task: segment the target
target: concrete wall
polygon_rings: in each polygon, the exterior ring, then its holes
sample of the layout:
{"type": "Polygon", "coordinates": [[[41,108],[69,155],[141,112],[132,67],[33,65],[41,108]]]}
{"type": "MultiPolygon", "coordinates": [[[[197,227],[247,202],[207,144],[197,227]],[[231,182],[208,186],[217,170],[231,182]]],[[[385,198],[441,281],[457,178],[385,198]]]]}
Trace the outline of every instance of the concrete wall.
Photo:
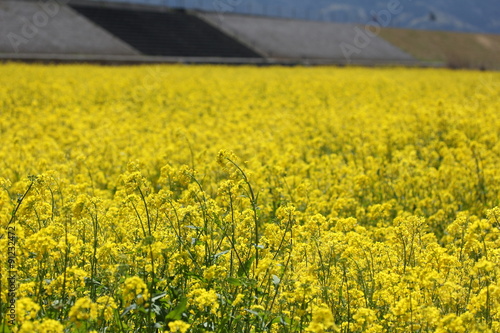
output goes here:
{"type": "Polygon", "coordinates": [[[63,5],[63,1],[20,1],[0,0],[0,54],[67,54],[138,55],[138,52],[112,35],[76,13],[67,6],[63,5]]]}
{"type": "MultiPolygon", "coordinates": [[[[73,61],[136,62],[196,62],[221,63],[228,62],[223,59],[209,58],[205,59],[189,57],[159,57],[145,56],[131,46],[95,24],[65,5],[70,0],[0,0],[0,59],[50,60],[73,61]]],[[[343,24],[262,17],[226,13],[222,14],[196,11],[190,11],[190,15],[195,15],[246,45],[265,58],[252,63],[264,63],[357,64],[375,65],[380,64],[402,64],[419,65],[418,61],[378,36],[367,37],[359,37],[364,28],[351,24],[343,24]]],[[[110,3],[103,6],[136,9],[145,9],[136,4],[137,8],[124,4],[110,3]]],[[[147,10],[164,11],[169,9],[150,5],[147,10]]],[[[75,0],[71,2],[93,5],[91,1],[75,0]]],[[[237,59],[236,63],[244,63],[246,59],[237,59]]]]}
{"type": "Polygon", "coordinates": [[[404,62],[414,60],[411,56],[379,37],[367,35],[363,27],[352,24],[344,24],[325,22],[319,22],[246,16],[234,14],[200,13],[201,17],[233,36],[252,46],[268,57],[281,58],[312,59],[334,59],[341,61],[371,60],[404,62]]]}

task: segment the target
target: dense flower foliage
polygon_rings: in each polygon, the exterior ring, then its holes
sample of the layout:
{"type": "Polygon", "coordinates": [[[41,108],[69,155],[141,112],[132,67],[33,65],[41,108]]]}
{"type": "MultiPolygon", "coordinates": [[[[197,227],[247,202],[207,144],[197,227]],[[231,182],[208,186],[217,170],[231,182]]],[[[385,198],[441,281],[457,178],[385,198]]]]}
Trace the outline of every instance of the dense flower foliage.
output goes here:
{"type": "Polygon", "coordinates": [[[0,307],[2,332],[283,332],[500,332],[500,152],[500,74],[429,69],[279,68],[196,66],[141,66],[133,67],[53,66],[5,64],[0,67],[0,252],[2,266],[0,307]],[[11,302],[9,270],[15,264],[15,322],[8,321],[11,302]]]}

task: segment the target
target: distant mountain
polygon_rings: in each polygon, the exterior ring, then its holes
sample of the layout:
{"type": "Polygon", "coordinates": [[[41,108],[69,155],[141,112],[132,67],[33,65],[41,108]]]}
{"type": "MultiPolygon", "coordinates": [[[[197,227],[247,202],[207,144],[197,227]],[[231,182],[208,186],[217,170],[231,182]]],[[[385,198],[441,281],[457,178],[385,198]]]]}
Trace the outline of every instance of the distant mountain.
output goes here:
{"type": "Polygon", "coordinates": [[[416,29],[490,33],[500,34],[500,0],[275,0],[271,1],[267,0],[95,0],[99,1],[119,1],[166,5],[172,7],[198,8],[209,11],[216,11],[222,14],[230,12],[297,18],[304,19],[366,24],[375,20],[383,21],[383,15],[379,15],[380,11],[387,9],[392,4],[399,4],[400,13],[391,16],[387,26],[416,29]]]}
{"type": "MultiPolygon", "coordinates": [[[[468,32],[495,33],[500,35],[500,0],[386,0],[319,0],[315,1],[293,0],[274,0],[273,4],[286,8],[290,8],[290,12],[302,18],[319,19],[331,21],[342,22],[367,23],[374,20],[382,20],[377,17],[381,10],[387,9],[392,4],[399,4],[400,14],[391,15],[389,26],[394,27],[431,30],[446,30],[468,32]]],[[[264,9],[269,0],[254,0],[254,6],[264,9]]],[[[245,6],[245,0],[240,0],[241,6],[245,6]]],[[[225,0],[232,3],[236,0],[225,0]]]]}

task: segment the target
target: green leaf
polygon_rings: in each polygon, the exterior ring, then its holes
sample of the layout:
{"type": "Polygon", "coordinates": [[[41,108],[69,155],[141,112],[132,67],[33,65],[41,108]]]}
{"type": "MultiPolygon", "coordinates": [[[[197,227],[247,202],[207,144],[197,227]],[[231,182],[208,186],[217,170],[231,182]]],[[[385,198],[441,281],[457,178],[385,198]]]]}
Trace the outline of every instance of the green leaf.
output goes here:
{"type": "Polygon", "coordinates": [[[161,307],[153,303],[153,304],[150,305],[150,307],[151,311],[157,315],[160,315],[161,313],[161,309],[162,311],[161,307]]]}
{"type": "Polygon", "coordinates": [[[228,283],[234,286],[241,286],[242,284],[242,283],[239,279],[231,277],[230,276],[227,280],[228,283]]]}
{"type": "Polygon", "coordinates": [[[145,237],[142,241],[143,244],[145,245],[149,245],[154,243],[155,241],[155,240],[154,236],[149,236],[145,237]]]}
{"type": "Polygon", "coordinates": [[[165,292],[161,292],[163,293],[158,294],[151,298],[152,302],[155,302],[160,299],[167,295],[167,293],[165,292]]]}
{"type": "Polygon", "coordinates": [[[123,317],[127,314],[132,310],[138,309],[137,308],[137,304],[134,303],[132,304],[125,309],[121,315],[123,317]]]}
{"type": "Polygon", "coordinates": [[[280,319],[280,323],[284,325],[289,325],[290,323],[290,319],[288,317],[280,316],[279,319],[280,319]]]}
{"type": "Polygon", "coordinates": [[[253,310],[247,309],[243,309],[246,311],[258,317],[260,317],[260,314],[257,312],[253,310]]]}
{"type": "Polygon", "coordinates": [[[13,332],[8,328],[10,327],[6,324],[2,324],[4,325],[0,325],[1,332],[9,333],[13,332]]]}
{"type": "Polygon", "coordinates": [[[215,260],[216,259],[217,259],[221,256],[228,253],[229,251],[230,253],[230,250],[227,250],[220,252],[216,254],[213,256],[215,260]]]}
{"type": "Polygon", "coordinates": [[[176,320],[180,320],[183,312],[187,309],[187,298],[183,298],[173,310],[169,312],[165,318],[168,319],[176,320]]]}
{"type": "Polygon", "coordinates": [[[247,260],[242,266],[241,264],[238,270],[237,275],[240,277],[245,275],[248,276],[249,274],[250,269],[255,258],[253,255],[252,257],[247,260]]]}
{"type": "Polygon", "coordinates": [[[192,246],[197,245],[201,245],[204,243],[197,238],[191,238],[191,244],[192,246]]]}

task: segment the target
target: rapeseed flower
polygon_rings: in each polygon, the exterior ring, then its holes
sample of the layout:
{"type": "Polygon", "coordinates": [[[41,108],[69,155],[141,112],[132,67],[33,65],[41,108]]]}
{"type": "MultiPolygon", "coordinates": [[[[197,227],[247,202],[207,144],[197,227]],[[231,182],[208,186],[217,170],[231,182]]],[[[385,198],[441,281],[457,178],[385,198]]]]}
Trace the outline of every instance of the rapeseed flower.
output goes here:
{"type": "Polygon", "coordinates": [[[16,289],[18,319],[11,331],[35,332],[145,330],[155,325],[169,331],[216,331],[325,332],[339,330],[355,332],[496,332],[500,330],[499,285],[500,157],[497,73],[437,69],[287,68],[274,67],[176,66],[103,67],[74,65],[54,66],[3,64],[0,68],[0,227],[1,299],[4,305],[12,299],[11,287],[16,289]],[[17,276],[9,279],[11,265],[17,276]]]}

